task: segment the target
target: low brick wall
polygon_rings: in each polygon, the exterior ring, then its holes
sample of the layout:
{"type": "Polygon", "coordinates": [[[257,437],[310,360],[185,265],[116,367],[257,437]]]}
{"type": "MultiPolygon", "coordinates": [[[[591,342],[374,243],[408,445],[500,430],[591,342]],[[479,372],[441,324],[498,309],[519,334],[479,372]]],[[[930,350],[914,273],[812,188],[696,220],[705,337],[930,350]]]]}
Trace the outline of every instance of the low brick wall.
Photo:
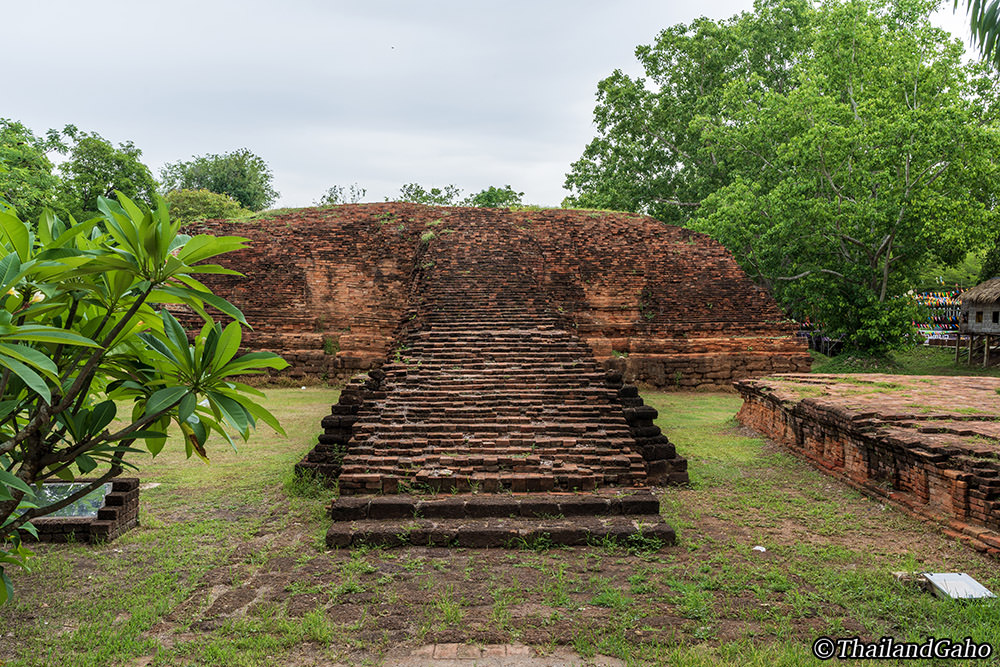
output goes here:
{"type": "MultiPolygon", "coordinates": [[[[98,512],[97,517],[44,517],[31,521],[38,533],[38,540],[46,542],[65,542],[69,541],[93,543],[110,541],[138,525],[139,495],[139,478],[116,478],[111,481],[112,489],[105,497],[105,504],[98,512]]],[[[79,482],[93,481],[88,479],[80,479],[79,482]]]]}
{"type": "Polygon", "coordinates": [[[1000,426],[988,411],[1000,382],[991,378],[909,378],[878,376],[863,380],[849,379],[845,381],[817,376],[781,376],[736,382],[736,388],[745,400],[736,419],[865,494],[891,503],[914,516],[943,526],[945,533],[994,556],[1000,555],[1000,461],[997,457],[1000,426]],[[916,411],[923,392],[937,392],[941,405],[930,403],[916,411]],[[983,413],[982,417],[968,414],[971,409],[983,413]]]}
{"type": "Polygon", "coordinates": [[[732,390],[734,380],[759,377],[784,372],[808,372],[811,365],[811,357],[802,354],[798,340],[787,338],[696,341],[692,346],[698,351],[653,353],[647,352],[631,353],[626,356],[603,357],[604,367],[622,372],[627,381],[640,383],[663,389],[694,390],[732,390]]]}

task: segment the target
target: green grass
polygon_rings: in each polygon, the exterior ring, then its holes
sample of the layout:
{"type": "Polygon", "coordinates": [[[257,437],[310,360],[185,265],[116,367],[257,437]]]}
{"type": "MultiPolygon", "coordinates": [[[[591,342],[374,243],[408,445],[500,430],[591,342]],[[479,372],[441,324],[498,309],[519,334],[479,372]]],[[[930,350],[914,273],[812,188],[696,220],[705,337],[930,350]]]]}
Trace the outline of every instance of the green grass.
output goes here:
{"type": "Polygon", "coordinates": [[[188,665],[381,664],[390,650],[437,642],[495,643],[524,642],[548,651],[565,644],[587,657],[610,655],[633,665],[810,665],[810,642],[821,634],[922,640],[930,636],[1000,643],[1000,607],[995,603],[956,604],[897,582],[892,573],[899,570],[966,571],[993,590],[1000,590],[997,564],[825,476],[740,427],[732,418],[741,402],[734,394],[646,393],[643,398],[661,412],[657,422],[689,463],[692,486],[662,490],[662,513],[678,532],[678,544],[658,550],[646,543],[560,548],[542,542],[505,550],[431,548],[327,550],[322,539],[329,524],[323,511],[333,493],[316,479],[294,479],[290,468],[312,445],[337,392],[314,388],[268,390],[267,406],[280,417],[290,436],[282,438],[264,429],[236,454],[223,446],[210,447],[211,465],[186,460],[177,442],[170,443],[158,459],[139,461],[141,479],[161,485],[142,492],[141,527],[106,545],[39,545],[33,573],[14,572],[18,600],[0,610],[0,665],[188,665]],[[238,613],[226,601],[246,595],[238,613]]]}
{"type": "Polygon", "coordinates": [[[922,347],[891,353],[888,358],[873,358],[854,356],[847,354],[830,357],[814,351],[810,353],[813,358],[812,371],[816,373],[876,373],[914,375],[983,376],[1000,377],[1000,367],[983,368],[980,359],[971,366],[964,360],[956,364],[954,358],[954,348],[922,347]]]}

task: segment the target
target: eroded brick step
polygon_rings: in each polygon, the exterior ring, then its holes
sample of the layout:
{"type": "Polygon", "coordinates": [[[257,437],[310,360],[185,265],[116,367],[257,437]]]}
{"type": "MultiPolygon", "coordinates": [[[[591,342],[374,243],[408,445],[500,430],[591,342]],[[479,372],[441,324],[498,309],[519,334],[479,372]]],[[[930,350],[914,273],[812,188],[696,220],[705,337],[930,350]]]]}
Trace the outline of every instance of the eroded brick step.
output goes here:
{"type": "Polygon", "coordinates": [[[420,375],[419,370],[403,382],[390,378],[387,387],[399,391],[411,391],[418,394],[420,384],[426,385],[426,391],[442,390],[453,394],[463,391],[472,391],[497,394],[510,393],[510,389],[534,389],[532,398],[540,398],[553,397],[566,392],[598,394],[610,394],[609,389],[590,384],[585,377],[578,382],[572,383],[566,379],[557,377],[543,377],[506,378],[501,374],[491,375],[485,374],[476,376],[468,374],[452,375],[450,379],[445,373],[420,375]]]}
{"type": "Polygon", "coordinates": [[[391,456],[389,450],[400,450],[406,452],[405,456],[415,456],[414,450],[428,449],[428,455],[457,456],[507,455],[513,457],[535,454],[539,456],[548,455],[563,460],[580,456],[601,456],[618,453],[624,447],[633,442],[625,431],[596,438],[577,438],[565,437],[542,439],[512,436],[494,438],[479,436],[452,438],[406,434],[390,437],[377,434],[367,437],[357,436],[351,440],[346,452],[352,456],[364,456],[376,450],[378,456],[391,456]]]}
{"type": "Polygon", "coordinates": [[[659,501],[649,489],[638,488],[591,494],[535,494],[531,495],[507,494],[493,496],[478,494],[451,496],[426,496],[402,494],[391,496],[352,496],[335,499],[328,508],[328,514],[336,522],[373,519],[410,518],[491,518],[510,517],[543,518],[607,515],[659,515],[659,501]]]}
{"type": "Polygon", "coordinates": [[[450,385],[444,377],[415,375],[403,381],[394,381],[390,378],[387,384],[393,396],[406,396],[412,398],[426,396],[430,399],[459,395],[471,399],[495,400],[546,401],[566,395],[591,398],[599,396],[611,398],[614,394],[614,389],[582,382],[574,385],[560,384],[546,385],[520,382],[517,389],[527,389],[531,391],[513,393],[510,387],[498,385],[497,378],[472,379],[465,377],[453,379],[450,385]]]}
{"type": "Polygon", "coordinates": [[[569,368],[555,367],[532,369],[515,368],[504,368],[488,362],[475,362],[466,359],[455,368],[429,368],[425,370],[415,360],[412,372],[407,372],[406,379],[391,377],[389,384],[395,383],[397,388],[404,388],[406,384],[414,388],[421,382],[437,386],[453,387],[453,391],[463,388],[484,387],[522,386],[527,387],[536,386],[549,389],[576,388],[591,388],[590,369],[582,366],[569,368]],[[498,386],[501,380],[504,384],[498,386]]]}
{"type": "MultiPolygon", "coordinates": [[[[437,419],[433,421],[422,422],[410,415],[407,423],[388,423],[366,424],[355,429],[356,434],[366,433],[393,434],[432,434],[459,439],[464,435],[493,433],[510,434],[516,433],[526,436],[545,434],[557,437],[574,438],[595,437],[595,434],[605,435],[622,432],[625,427],[624,420],[619,425],[595,424],[589,417],[573,418],[560,417],[560,422],[554,425],[494,423],[483,421],[469,421],[466,415],[451,420],[437,419]]],[[[554,413],[550,416],[556,418],[560,416],[554,413]]],[[[388,419],[394,415],[382,415],[388,419]]],[[[544,438],[539,438],[539,442],[544,442],[544,438]]],[[[484,420],[492,415],[485,415],[484,420]]]]}
{"type": "MultiPolygon", "coordinates": [[[[478,317],[465,322],[458,322],[445,317],[438,318],[432,317],[424,317],[423,322],[428,331],[441,335],[458,336],[463,336],[473,333],[485,333],[500,330],[525,330],[530,329],[538,324],[534,318],[521,320],[478,317]]],[[[554,321],[551,326],[554,331],[557,327],[558,323],[554,321]]]]}
{"type": "Polygon", "coordinates": [[[609,541],[650,550],[672,545],[676,542],[676,535],[672,528],[658,517],[637,519],[624,516],[578,517],[574,519],[533,519],[511,518],[487,519],[419,519],[358,521],[352,524],[336,523],[327,531],[326,543],[329,548],[340,548],[360,546],[452,546],[470,548],[518,548],[557,545],[573,546],[593,544],[598,545],[609,541]]]}
{"type": "Polygon", "coordinates": [[[399,467],[383,469],[368,467],[361,471],[345,464],[339,478],[341,496],[361,494],[394,494],[411,489],[426,491],[452,493],[482,492],[491,494],[503,491],[536,493],[558,491],[592,491],[599,488],[639,486],[646,478],[640,462],[627,469],[601,465],[596,473],[590,466],[573,467],[570,463],[557,470],[542,467],[517,470],[502,469],[496,472],[486,472],[482,470],[456,471],[444,467],[408,468],[399,467]]]}
{"type": "Polygon", "coordinates": [[[437,467],[474,473],[478,470],[516,471],[545,473],[560,469],[595,468],[606,466],[615,473],[641,466],[641,458],[635,455],[621,455],[607,450],[583,452],[555,452],[551,455],[543,456],[534,453],[520,457],[515,453],[487,449],[462,455],[444,451],[425,454],[417,454],[405,451],[399,456],[383,452],[377,454],[351,452],[352,458],[343,470],[361,474],[378,467],[406,469],[411,475],[416,467],[437,467]]]}
{"type": "Polygon", "coordinates": [[[543,328],[534,325],[518,329],[506,329],[492,330],[470,329],[445,332],[437,329],[423,329],[410,333],[408,339],[415,341],[432,341],[452,340],[456,339],[471,342],[521,342],[529,340],[541,343],[561,341],[567,341],[572,345],[580,344],[574,337],[567,334],[565,330],[558,328],[553,325],[548,325],[543,328]]]}
{"type": "MultiPolygon", "coordinates": [[[[460,470],[485,471],[514,470],[518,468],[531,468],[540,470],[576,467],[594,467],[604,465],[604,457],[617,457],[616,453],[596,449],[568,452],[553,449],[539,450],[524,450],[519,453],[515,447],[498,451],[494,448],[479,448],[459,454],[445,451],[426,454],[392,445],[383,449],[377,455],[352,453],[350,468],[356,472],[361,472],[378,467],[395,467],[408,469],[430,465],[460,470]]],[[[630,457],[624,465],[631,467],[638,462],[630,457]]]]}
{"type": "Polygon", "coordinates": [[[569,350],[553,345],[550,350],[531,345],[520,347],[501,345],[485,346],[481,345],[467,346],[445,344],[440,347],[415,346],[405,351],[408,356],[417,356],[423,358],[423,363],[437,362],[442,363],[447,360],[456,359],[478,360],[483,357],[489,357],[496,363],[548,366],[557,366],[569,362],[587,363],[591,366],[596,366],[591,362],[585,362],[585,350],[569,350]]]}

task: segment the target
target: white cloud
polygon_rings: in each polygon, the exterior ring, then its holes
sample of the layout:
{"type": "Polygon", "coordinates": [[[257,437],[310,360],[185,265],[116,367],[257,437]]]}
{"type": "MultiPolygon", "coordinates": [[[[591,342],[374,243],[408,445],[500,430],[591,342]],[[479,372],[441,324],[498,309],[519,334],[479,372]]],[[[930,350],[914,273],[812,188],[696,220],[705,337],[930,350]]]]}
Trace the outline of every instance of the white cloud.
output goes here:
{"type": "Polygon", "coordinates": [[[639,74],[633,51],[637,45],[651,42],[659,30],[704,14],[718,19],[752,8],[751,0],[721,0],[685,4],[655,0],[590,0],[479,2],[464,0],[371,0],[365,3],[304,0],[185,1],[157,4],[132,2],[62,0],[5,4],[4,13],[6,55],[4,116],[19,119],[37,132],[71,123],[115,141],[133,140],[155,172],[166,162],[246,147],[270,162],[284,207],[309,205],[330,185],[358,182],[378,201],[411,180],[428,185],[455,183],[468,192],[509,183],[531,202],[554,205],[562,201],[564,174],[592,137],[591,114],[597,82],[617,68],[639,74]]]}

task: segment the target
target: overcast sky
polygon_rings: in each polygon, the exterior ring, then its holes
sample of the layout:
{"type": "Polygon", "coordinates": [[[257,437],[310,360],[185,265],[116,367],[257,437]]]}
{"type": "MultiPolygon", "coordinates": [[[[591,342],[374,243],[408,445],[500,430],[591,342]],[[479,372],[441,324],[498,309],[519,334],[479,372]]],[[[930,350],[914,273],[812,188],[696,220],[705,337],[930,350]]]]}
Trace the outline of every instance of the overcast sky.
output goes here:
{"type": "MultiPolygon", "coordinates": [[[[651,42],[660,29],[704,15],[718,20],[752,8],[752,0],[505,0],[392,0],[177,1],[161,3],[64,0],[0,1],[5,41],[0,116],[19,120],[38,133],[70,123],[116,142],[132,139],[156,176],[164,163],[246,147],[270,163],[282,206],[311,206],[329,186],[357,184],[367,189],[367,201],[382,201],[410,181],[429,187],[455,183],[467,194],[495,185],[511,184],[529,204],[558,205],[567,193],[562,188],[566,171],[594,135],[592,116],[597,82],[617,68],[638,75],[634,47],[651,42]]],[[[938,23],[966,37],[963,18],[951,16],[951,0],[938,23]]]]}

